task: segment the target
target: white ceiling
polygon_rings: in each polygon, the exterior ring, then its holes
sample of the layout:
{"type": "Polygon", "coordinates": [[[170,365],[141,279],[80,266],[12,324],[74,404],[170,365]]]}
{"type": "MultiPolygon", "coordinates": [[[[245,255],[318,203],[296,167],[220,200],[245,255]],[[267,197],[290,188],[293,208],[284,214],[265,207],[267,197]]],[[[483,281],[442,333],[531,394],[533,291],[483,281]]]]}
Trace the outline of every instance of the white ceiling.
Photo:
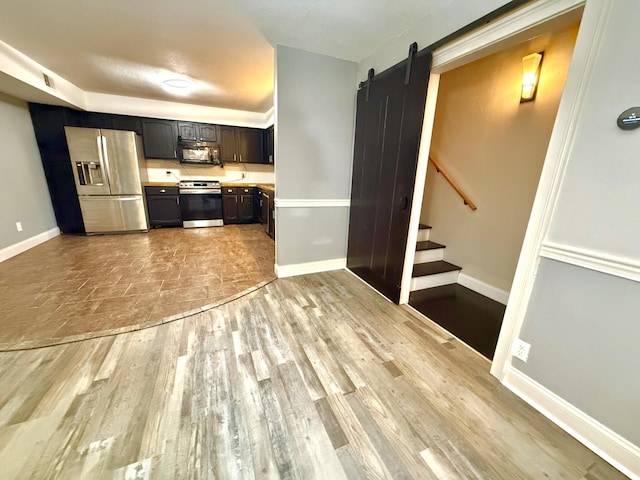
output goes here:
{"type": "Polygon", "coordinates": [[[259,112],[265,112],[273,105],[274,61],[273,45],[280,44],[354,61],[362,60],[381,46],[422,22],[428,16],[453,0],[98,0],[12,0],[3,4],[0,19],[0,39],[85,91],[259,112]],[[160,82],[176,74],[185,76],[195,81],[195,89],[187,96],[178,96],[165,90],[160,82]]]}

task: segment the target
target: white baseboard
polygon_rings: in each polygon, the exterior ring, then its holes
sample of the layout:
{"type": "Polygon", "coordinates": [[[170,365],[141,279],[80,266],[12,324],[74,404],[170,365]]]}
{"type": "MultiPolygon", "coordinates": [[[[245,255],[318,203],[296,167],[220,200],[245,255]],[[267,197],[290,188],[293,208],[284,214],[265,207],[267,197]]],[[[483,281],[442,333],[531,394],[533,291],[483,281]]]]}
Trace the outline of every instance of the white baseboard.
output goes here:
{"type": "Polygon", "coordinates": [[[498,288],[465,274],[461,272],[458,278],[458,282],[457,283],[467,288],[487,297],[504,305],[508,304],[509,292],[498,288]]]}
{"type": "Polygon", "coordinates": [[[288,277],[328,271],[344,269],[346,268],[346,258],[340,258],[328,260],[289,265],[275,265],[275,273],[278,278],[283,278],[288,277]]]}
{"type": "Polygon", "coordinates": [[[58,227],[46,231],[17,243],[4,248],[0,250],[0,262],[4,261],[28,250],[55,237],[60,235],[60,231],[58,227]]]}
{"type": "Polygon", "coordinates": [[[504,385],[529,404],[601,457],[626,475],[633,479],[640,479],[640,448],[600,423],[513,367],[509,367],[503,380],[504,385]]]}

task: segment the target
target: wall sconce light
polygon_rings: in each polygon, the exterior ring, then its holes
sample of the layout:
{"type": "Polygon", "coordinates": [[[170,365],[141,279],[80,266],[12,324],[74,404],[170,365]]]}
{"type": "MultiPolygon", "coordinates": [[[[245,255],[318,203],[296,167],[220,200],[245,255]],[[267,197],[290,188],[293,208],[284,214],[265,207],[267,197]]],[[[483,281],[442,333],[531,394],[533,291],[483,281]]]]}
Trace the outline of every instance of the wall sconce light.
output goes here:
{"type": "Polygon", "coordinates": [[[520,103],[531,101],[535,100],[543,55],[543,51],[539,53],[533,53],[522,58],[523,68],[523,74],[521,98],[520,103]]]}

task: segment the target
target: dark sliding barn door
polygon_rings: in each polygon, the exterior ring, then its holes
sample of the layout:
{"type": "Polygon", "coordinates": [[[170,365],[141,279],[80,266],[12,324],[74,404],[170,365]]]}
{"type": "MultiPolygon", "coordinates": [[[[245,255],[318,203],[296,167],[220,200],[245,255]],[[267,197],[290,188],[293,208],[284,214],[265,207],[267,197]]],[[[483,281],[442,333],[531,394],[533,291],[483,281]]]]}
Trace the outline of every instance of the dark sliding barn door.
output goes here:
{"type": "Polygon", "coordinates": [[[422,52],[369,80],[358,90],[347,264],[348,268],[391,300],[398,303],[416,171],[417,162],[431,61],[431,52],[422,52]],[[406,64],[411,63],[409,71],[406,64]]]}

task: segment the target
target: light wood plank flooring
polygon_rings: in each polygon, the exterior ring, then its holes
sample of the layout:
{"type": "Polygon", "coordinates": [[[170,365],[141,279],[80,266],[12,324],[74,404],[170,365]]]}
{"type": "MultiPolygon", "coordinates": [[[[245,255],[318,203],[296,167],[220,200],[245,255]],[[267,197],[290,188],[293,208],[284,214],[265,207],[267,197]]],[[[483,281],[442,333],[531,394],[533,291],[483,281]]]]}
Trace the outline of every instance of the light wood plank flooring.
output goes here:
{"type": "Polygon", "coordinates": [[[139,331],[46,348],[0,354],[0,478],[73,479],[132,478],[347,479],[617,479],[623,476],[501,386],[488,372],[490,363],[410,310],[387,302],[345,271],[282,279],[230,303],[194,316],[139,331]]]}

